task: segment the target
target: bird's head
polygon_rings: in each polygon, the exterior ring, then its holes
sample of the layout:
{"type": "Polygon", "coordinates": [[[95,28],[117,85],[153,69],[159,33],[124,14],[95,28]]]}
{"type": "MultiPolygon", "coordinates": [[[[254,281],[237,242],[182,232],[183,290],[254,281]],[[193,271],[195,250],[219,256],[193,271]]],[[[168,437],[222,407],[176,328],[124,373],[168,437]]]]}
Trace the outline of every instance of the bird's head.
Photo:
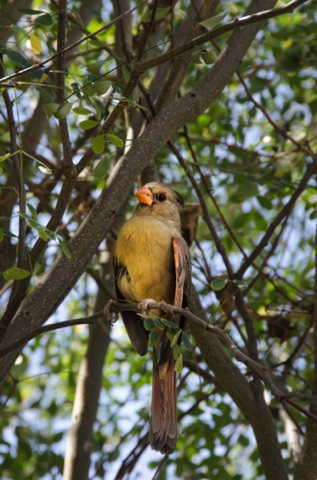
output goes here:
{"type": "Polygon", "coordinates": [[[171,220],[180,224],[180,211],[184,206],[184,201],[180,194],[175,190],[166,185],[154,182],[151,182],[138,189],[135,194],[139,201],[138,212],[141,212],[145,215],[152,215],[158,217],[162,217],[166,219],[166,221],[171,220]]]}

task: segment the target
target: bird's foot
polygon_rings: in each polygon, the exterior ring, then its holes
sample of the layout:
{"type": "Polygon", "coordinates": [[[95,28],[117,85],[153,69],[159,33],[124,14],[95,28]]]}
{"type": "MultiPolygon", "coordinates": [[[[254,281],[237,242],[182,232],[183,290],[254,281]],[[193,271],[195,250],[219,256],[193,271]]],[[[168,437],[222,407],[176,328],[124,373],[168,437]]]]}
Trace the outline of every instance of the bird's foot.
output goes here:
{"type": "Polygon", "coordinates": [[[143,300],[139,303],[138,307],[143,313],[147,313],[152,307],[153,309],[153,303],[157,303],[155,300],[148,298],[143,300]]]}
{"type": "Polygon", "coordinates": [[[110,323],[112,325],[117,321],[119,317],[117,313],[112,312],[112,307],[118,302],[114,301],[116,300],[110,299],[104,308],[103,312],[106,318],[110,323]]]}

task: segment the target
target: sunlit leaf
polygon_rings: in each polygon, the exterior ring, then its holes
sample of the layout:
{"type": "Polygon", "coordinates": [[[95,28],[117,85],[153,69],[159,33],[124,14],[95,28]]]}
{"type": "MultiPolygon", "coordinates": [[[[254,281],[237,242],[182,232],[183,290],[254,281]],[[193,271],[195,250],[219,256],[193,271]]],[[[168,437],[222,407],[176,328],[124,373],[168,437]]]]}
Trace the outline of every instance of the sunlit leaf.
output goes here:
{"type": "Polygon", "coordinates": [[[217,26],[224,21],[224,20],[227,16],[227,12],[220,14],[209,18],[200,22],[199,21],[200,25],[210,30],[211,30],[217,26]]]}
{"type": "Polygon", "coordinates": [[[13,267],[8,269],[3,272],[3,277],[7,280],[21,280],[26,278],[30,276],[32,273],[24,269],[17,267],[13,267]]]}
{"type": "Polygon", "coordinates": [[[11,152],[7,153],[4,155],[0,156],[0,162],[3,162],[4,161],[10,157],[11,153],[9,153],[11,152]]]}
{"type": "Polygon", "coordinates": [[[106,135],[102,134],[95,137],[92,142],[92,148],[95,154],[100,154],[104,151],[105,145],[105,136],[106,135]]]}
{"type": "Polygon", "coordinates": [[[116,147],[121,148],[124,146],[124,143],[122,139],[116,135],[112,134],[107,134],[105,135],[109,142],[115,145],[116,147]]]}
{"type": "Polygon", "coordinates": [[[31,32],[30,38],[31,46],[32,50],[34,54],[40,54],[42,51],[42,46],[40,41],[37,36],[36,36],[34,32],[31,32]]]}
{"type": "Polygon", "coordinates": [[[73,112],[77,114],[88,115],[89,115],[93,112],[89,109],[84,107],[75,107],[74,109],[73,107],[73,112]]]}
{"type": "Polygon", "coordinates": [[[99,123],[97,121],[88,119],[88,120],[81,121],[79,124],[79,127],[84,130],[88,130],[93,128],[99,125],[99,123]]]}

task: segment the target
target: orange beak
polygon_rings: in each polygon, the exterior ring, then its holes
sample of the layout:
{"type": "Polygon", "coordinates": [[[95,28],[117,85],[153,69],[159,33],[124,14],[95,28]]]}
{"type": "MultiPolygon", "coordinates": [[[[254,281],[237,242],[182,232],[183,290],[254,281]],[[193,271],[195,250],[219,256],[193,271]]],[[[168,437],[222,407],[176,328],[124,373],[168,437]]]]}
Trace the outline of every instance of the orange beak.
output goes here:
{"type": "Polygon", "coordinates": [[[153,197],[152,193],[148,188],[144,187],[140,187],[135,193],[135,195],[138,199],[141,204],[145,204],[146,205],[151,206],[153,202],[153,197]]]}

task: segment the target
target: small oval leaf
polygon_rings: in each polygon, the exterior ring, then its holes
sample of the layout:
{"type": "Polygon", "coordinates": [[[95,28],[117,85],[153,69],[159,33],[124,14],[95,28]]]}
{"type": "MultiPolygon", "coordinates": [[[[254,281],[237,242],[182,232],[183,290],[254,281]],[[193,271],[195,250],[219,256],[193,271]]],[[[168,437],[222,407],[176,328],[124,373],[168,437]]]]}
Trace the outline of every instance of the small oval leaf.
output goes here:
{"type": "Polygon", "coordinates": [[[58,110],[55,114],[54,112],[54,117],[58,119],[58,120],[62,120],[65,119],[70,112],[72,108],[72,105],[67,103],[60,108],[58,110]]]}
{"type": "Polygon", "coordinates": [[[54,24],[53,19],[51,15],[47,13],[43,13],[45,14],[38,16],[35,20],[35,24],[43,26],[50,26],[54,24]]]}
{"type": "Polygon", "coordinates": [[[84,130],[88,130],[93,128],[97,126],[98,126],[98,122],[94,120],[88,120],[90,119],[86,120],[85,120],[79,123],[79,127],[84,130]]]}
{"type": "Polygon", "coordinates": [[[30,276],[31,274],[32,273],[28,271],[20,268],[18,267],[12,267],[3,272],[3,277],[7,280],[21,280],[26,278],[30,276]]]}
{"type": "Polygon", "coordinates": [[[100,179],[105,177],[109,171],[109,159],[106,157],[99,162],[95,168],[94,167],[93,173],[96,178],[100,179]]]}
{"type": "Polygon", "coordinates": [[[95,154],[100,154],[104,151],[105,145],[105,136],[106,135],[102,134],[95,137],[92,142],[92,149],[95,154]]]}
{"type": "Polygon", "coordinates": [[[58,111],[59,107],[59,104],[55,103],[48,103],[43,105],[43,109],[47,117],[49,118],[58,111]]]}
{"type": "Polygon", "coordinates": [[[143,322],[144,328],[149,331],[151,331],[154,327],[155,325],[153,320],[151,319],[145,319],[143,322]]]}
{"type": "Polygon", "coordinates": [[[75,107],[73,110],[73,112],[77,114],[88,115],[92,114],[92,111],[90,109],[83,107],[75,107]]]}
{"type": "Polygon", "coordinates": [[[219,291],[223,289],[228,282],[228,279],[226,278],[217,278],[213,280],[212,280],[210,285],[213,290],[215,291],[219,291]]]}
{"type": "Polygon", "coordinates": [[[102,95],[106,93],[109,89],[111,86],[111,82],[107,80],[103,80],[105,81],[101,81],[93,83],[91,86],[93,90],[96,95],[102,95]]]}
{"type": "Polygon", "coordinates": [[[116,147],[121,148],[124,146],[124,143],[122,139],[116,135],[112,134],[106,134],[105,136],[107,137],[108,141],[116,146],[116,147]]]}

